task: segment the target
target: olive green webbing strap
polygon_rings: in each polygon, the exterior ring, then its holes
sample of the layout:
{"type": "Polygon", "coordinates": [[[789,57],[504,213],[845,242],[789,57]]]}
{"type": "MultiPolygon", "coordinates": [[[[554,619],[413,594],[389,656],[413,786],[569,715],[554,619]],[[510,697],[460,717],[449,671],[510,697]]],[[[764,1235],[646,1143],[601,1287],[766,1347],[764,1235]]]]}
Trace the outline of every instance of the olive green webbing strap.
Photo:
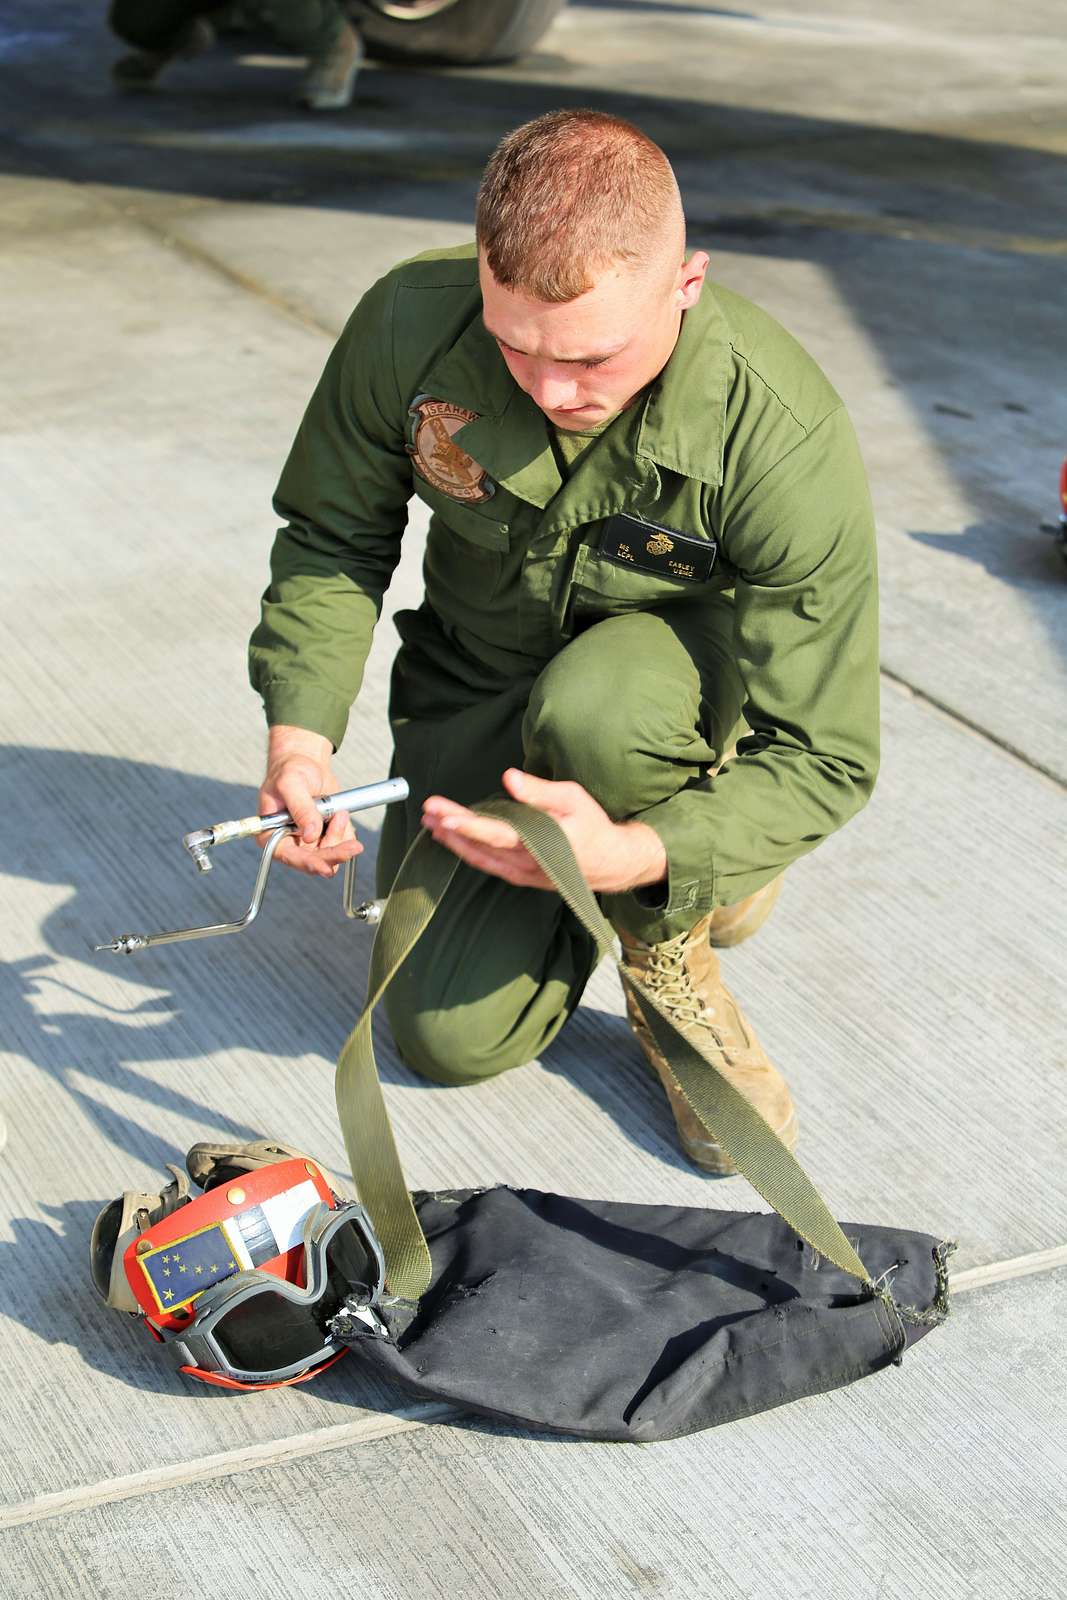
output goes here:
{"type": "MultiPolygon", "coordinates": [[[[382,1242],[390,1290],[403,1298],[419,1299],[431,1279],[430,1257],[405,1182],[382,1097],[371,1041],[371,1016],[378,999],[428,923],[456,869],[458,860],[426,834],[418,835],[399,870],[375,939],[367,1005],[339,1058],[336,1081],[338,1112],[357,1188],[382,1242]]],[[[676,1027],[653,992],[616,958],[623,983],[638,997],[644,1017],[683,1094],[702,1123],[760,1195],[818,1253],[867,1285],[872,1280],[802,1167],[752,1105],[676,1027]]],[[[601,956],[612,950],[615,935],[580,872],[564,833],[549,816],[508,799],[493,799],[472,809],[508,821],[594,941],[601,956]]]]}
{"type": "Polygon", "coordinates": [[[420,833],[409,849],[395,879],[372,948],[366,1006],[339,1055],[334,1085],[338,1115],[357,1192],[372,1220],[383,1251],[389,1290],[400,1298],[417,1300],[428,1286],[432,1272],[429,1252],[408,1191],[382,1092],[373,1047],[371,1018],[382,994],[428,924],[460,864],[458,858],[434,842],[428,833],[420,833]]]}

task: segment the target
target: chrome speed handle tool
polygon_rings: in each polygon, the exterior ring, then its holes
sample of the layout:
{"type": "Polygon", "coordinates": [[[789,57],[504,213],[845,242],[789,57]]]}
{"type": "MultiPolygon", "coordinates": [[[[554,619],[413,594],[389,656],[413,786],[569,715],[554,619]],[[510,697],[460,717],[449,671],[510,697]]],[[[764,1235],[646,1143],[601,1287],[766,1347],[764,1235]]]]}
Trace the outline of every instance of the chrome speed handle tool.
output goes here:
{"type": "MultiPolygon", "coordinates": [[[[263,903],[269,873],[278,844],[297,830],[288,810],[271,814],[237,819],[188,832],[182,842],[201,872],[211,871],[213,863],[208,852],[215,846],[237,839],[269,834],[261,854],[250,903],[242,916],[229,922],[147,934],[121,934],[108,943],[92,946],[93,952],[104,951],[127,954],[161,944],[244,931],[255,919],[263,903]]],[[[350,814],[407,799],[410,790],[404,778],[394,778],[316,798],[315,803],[324,821],[341,812],[350,814]]],[[[356,858],[352,858],[345,863],[343,906],[346,916],[375,924],[380,918],[384,903],[374,900],[358,904],[355,900],[355,878],[356,858]]]]}
{"type": "MultiPolygon", "coordinates": [[[[217,824],[185,834],[182,842],[201,872],[211,871],[213,864],[208,852],[214,846],[237,839],[253,837],[265,832],[295,832],[293,820],[288,810],[262,816],[256,815],[217,824]]],[[[315,805],[325,821],[342,812],[353,813],[408,798],[407,782],[399,777],[377,783],[349,789],[315,799],[315,805]]]]}

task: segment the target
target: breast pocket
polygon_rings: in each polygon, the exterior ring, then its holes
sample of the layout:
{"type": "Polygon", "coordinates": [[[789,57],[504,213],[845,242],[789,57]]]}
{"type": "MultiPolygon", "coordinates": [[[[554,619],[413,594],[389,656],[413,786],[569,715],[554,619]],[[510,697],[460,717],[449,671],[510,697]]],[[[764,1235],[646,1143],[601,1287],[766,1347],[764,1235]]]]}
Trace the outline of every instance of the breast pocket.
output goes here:
{"type": "Polygon", "coordinates": [[[711,586],[622,565],[588,546],[582,545],[578,549],[573,572],[569,599],[570,631],[578,631],[600,618],[653,608],[664,604],[691,601],[711,586]]]}
{"type": "Polygon", "coordinates": [[[419,485],[419,495],[433,509],[425,556],[425,573],[427,597],[440,615],[463,613],[457,620],[467,620],[466,613],[475,612],[491,603],[500,585],[504,556],[509,548],[509,524],[501,519],[499,506],[494,516],[419,485]]]}

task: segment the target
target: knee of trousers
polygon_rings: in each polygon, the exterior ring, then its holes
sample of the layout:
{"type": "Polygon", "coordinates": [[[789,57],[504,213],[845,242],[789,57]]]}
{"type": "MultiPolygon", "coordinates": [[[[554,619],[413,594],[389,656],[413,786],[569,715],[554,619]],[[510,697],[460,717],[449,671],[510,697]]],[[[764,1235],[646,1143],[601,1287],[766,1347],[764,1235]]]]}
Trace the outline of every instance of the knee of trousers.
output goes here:
{"type": "Polygon", "coordinates": [[[345,22],[345,14],[338,0],[272,0],[257,0],[257,14],[286,47],[314,57],[322,53],[333,45],[345,22]]]}
{"type": "Polygon", "coordinates": [[[170,46],[180,29],[180,25],[168,26],[165,20],[153,17],[150,13],[147,18],[137,0],[112,0],[108,13],[108,23],[112,32],[124,42],[144,51],[164,51],[170,46]]]}
{"type": "Polygon", "coordinates": [[[700,697],[695,671],[691,682],[623,649],[625,631],[617,629],[617,648],[607,648],[609,624],[599,624],[570,645],[548,664],[534,685],[523,722],[523,745],[527,770],[546,779],[578,781],[617,819],[651,807],[676,791],[684,777],[678,770],[706,758],[698,726],[700,697]],[[594,639],[600,628],[607,630],[599,639],[594,639]]]}
{"type": "Polygon", "coordinates": [[[471,1007],[440,1009],[419,1009],[410,1003],[410,998],[397,991],[395,982],[383,999],[394,1040],[405,1064],[419,1075],[439,1084],[455,1086],[483,1081],[520,1065],[532,1057],[528,1042],[499,1032],[488,1015],[473,1016],[471,1007]]]}

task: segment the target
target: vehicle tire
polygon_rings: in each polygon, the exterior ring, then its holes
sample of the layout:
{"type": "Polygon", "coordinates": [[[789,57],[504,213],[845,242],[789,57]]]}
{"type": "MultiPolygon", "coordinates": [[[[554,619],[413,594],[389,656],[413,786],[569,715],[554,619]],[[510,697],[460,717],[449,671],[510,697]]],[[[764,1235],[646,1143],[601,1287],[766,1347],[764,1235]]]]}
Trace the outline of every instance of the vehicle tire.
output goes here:
{"type": "Polygon", "coordinates": [[[410,59],[451,64],[485,64],[510,60],[535,45],[562,8],[566,0],[360,0],[349,8],[371,56],[389,59],[410,59]]]}

